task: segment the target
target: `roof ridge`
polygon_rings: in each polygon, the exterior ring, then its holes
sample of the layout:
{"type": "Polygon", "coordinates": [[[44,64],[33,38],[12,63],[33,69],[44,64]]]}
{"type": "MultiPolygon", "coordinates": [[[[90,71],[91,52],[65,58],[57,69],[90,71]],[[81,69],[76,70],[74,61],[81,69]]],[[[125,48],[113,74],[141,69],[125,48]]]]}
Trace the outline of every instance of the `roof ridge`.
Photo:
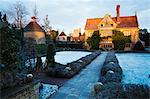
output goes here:
{"type": "MultiPolygon", "coordinates": [[[[122,27],[120,28],[127,27],[138,27],[138,23],[137,16],[135,15],[131,15],[133,16],[120,16],[120,25],[119,23],[117,27],[122,27]]],[[[98,28],[97,24],[98,26],[99,21],[103,19],[104,17],[100,18],[93,18],[87,19],[85,27],[85,29],[97,29],[98,28]]],[[[116,22],[116,18],[118,17],[111,17],[111,19],[115,22],[116,22]]]]}
{"type": "MultiPolygon", "coordinates": [[[[99,17],[101,18],[87,18],[87,20],[91,20],[94,19],[92,20],[97,19],[103,19],[103,17],[99,17]]],[[[132,16],[120,16],[120,18],[125,17],[137,17],[134,15],[130,15],[132,16]]],[[[110,17],[112,18],[116,18],[116,16],[114,17],[110,17]]]]}
{"type": "Polygon", "coordinates": [[[103,19],[101,18],[87,18],[87,20],[91,20],[94,19],[92,20],[97,19],[103,19]]]}

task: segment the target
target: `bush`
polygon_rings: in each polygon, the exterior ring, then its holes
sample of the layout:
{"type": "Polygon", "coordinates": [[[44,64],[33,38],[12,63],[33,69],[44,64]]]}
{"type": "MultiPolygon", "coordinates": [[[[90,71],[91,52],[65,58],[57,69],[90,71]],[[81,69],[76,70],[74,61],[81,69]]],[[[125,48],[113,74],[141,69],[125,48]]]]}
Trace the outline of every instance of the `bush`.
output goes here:
{"type": "Polygon", "coordinates": [[[41,57],[38,56],[37,58],[36,67],[38,68],[42,67],[42,63],[43,65],[41,57]]]}
{"type": "Polygon", "coordinates": [[[150,97],[150,87],[147,85],[142,85],[130,84],[126,84],[125,86],[124,84],[126,98],[131,99],[149,99],[150,97]]]}
{"type": "Polygon", "coordinates": [[[111,31],[113,32],[112,39],[113,39],[114,47],[115,50],[124,50],[125,45],[126,43],[130,43],[131,41],[131,37],[128,37],[124,36],[123,32],[115,30],[111,31]]]}
{"type": "Polygon", "coordinates": [[[55,65],[53,64],[55,61],[54,56],[56,52],[55,51],[55,47],[53,43],[49,43],[47,47],[47,56],[46,57],[47,61],[47,65],[50,66],[55,65]]]}
{"type": "Polygon", "coordinates": [[[46,54],[46,44],[37,44],[35,45],[37,53],[43,55],[41,54],[46,54]]]}
{"type": "Polygon", "coordinates": [[[133,49],[134,50],[139,51],[143,51],[144,49],[143,45],[139,40],[135,45],[133,49]]]}
{"type": "Polygon", "coordinates": [[[110,62],[109,63],[103,66],[101,70],[101,75],[103,76],[108,72],[106,71],[112,70],[112,71],[121,75],[122,74],[122,70],[120,66],[117,64],[110,62]]]}
{"type": "Polygon", "coordinates": [[[113,73],[107,72],[107,74],[106,75],[101,77],[101,82],[106,84],[107,83],[113,82],[120,83],[122,78],[122,75],[121,75],[117,73],[113,73]]]}
{"type": "Polygon", "coordinates": [[[110,83],[104,84],[103,88],[105,88],[99,93],[98,94],[96,98],[97,99],[120,99],[125,98],[123,88],[121,84],[119,83],[112,82],[110,83]]]}
{"type": "Polygon", "coordinates": [[[92,36],[87,39],[87,42],[90,46],[92,51],[93,50],[99,50],[99,46],[100,38],[99,31],[94,31],[92,36]]]}

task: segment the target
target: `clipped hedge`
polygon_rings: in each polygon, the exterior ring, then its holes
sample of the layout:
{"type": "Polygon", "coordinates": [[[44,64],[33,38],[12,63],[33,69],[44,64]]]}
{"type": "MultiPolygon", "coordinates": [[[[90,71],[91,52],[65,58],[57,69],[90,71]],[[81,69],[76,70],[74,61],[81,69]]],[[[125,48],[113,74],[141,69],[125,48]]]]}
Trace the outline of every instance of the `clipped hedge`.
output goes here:
{"type": "Polygon", "coordinates": [[[121,82],[122,76],[122,68],[121,68],[117,59],[114,52],[108,52],[107,56],[106,57],[105,61],[102,68],[101,69],[100,73],[101,77],[99,80],[100,81],[103,83],[114,82],[119,82],[117,83],[121,82]]]}
{"type": "Polygon", "coordinates": [[[150,97],[150,87],[147,85],[131,84],[123,84],[121,83],[123,72],[116,57],[114,52],[108,52],[108,53],[106,57],[105,61],[102,68],[101,69],[99,82],[104,84],[102,85],[104,86],[100,86],[102,90],[101,90],[95,94],[94,93],[93,98],[100,99],[149,99],[150,97]]]}
{"type": "Polygon", "coordinates": [[[120,66],[118,66],[120,65],[113,62],[110,62],[108,63],[102,67],[101,72],[102,77],[103,76],[106,75],[107,71],[111,70],[112,71],[121,75],[122,75],[122,70],[120,66]]]}
{"type": "Polygon", "coordinates": [[[88,55],[77,60],[71,63],[66,64],[68,65],[64,65],[56,63],[55,62],[55,66],[53,67],[49,67],[48,72],[47,70],[47,75],[50,76],[65,78],[70,78],[77,74],[78,73],[89,64],[102,52],[98,51],[94,51],[96,52],[92,52],[92,54],[88,55]]]}

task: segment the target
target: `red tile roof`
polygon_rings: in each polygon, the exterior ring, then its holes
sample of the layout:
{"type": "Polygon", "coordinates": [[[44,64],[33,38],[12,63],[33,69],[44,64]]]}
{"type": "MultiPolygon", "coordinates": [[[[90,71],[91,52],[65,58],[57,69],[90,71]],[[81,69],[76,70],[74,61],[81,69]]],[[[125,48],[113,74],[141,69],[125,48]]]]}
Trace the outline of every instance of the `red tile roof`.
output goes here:
{"type": "MultiPolygon", "coordinates": [[[[133,27],[138,27],[138,23],[137,16],[122,16],[124,17],[120,17],[120,22],[117,26],[117,28],[133,27]]],[[[85,30],[96,29],[98,29],[98,25],[101,21],[103,18],[95,18],[91,19],[87,19],[86,26],[85,25],[85,30]]],[[[112,20],[116,23],[117,23],[117,19],[116,21],[117,17],[112,17],[112,20]]]]}
{"type": "Polygon", "coordinates": [[[91,29],[98,29],[98,24],[101,22],[102,18],[95,18],[91,19],[87,19],[87,20],[85,28],[86,30],[91,29]]]}

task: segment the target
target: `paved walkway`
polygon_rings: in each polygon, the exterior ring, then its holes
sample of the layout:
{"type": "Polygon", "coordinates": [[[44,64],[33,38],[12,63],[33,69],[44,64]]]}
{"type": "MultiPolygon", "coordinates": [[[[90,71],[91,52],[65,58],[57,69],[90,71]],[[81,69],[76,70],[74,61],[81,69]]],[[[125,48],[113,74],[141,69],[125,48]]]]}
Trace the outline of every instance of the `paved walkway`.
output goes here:
{"type": "Polygon", "coordinates": [[[90,64],[77,75],[64,84],[65,85],[61,87],[56,94],[51,97],[51,99],[88,99],[89,96],[91,92],[93,85],[98,81],[99,77],[100,70],[102,66],[105,59],[107,53],[106,52],[102,52],[102,54],[101,54],[90,64]]]}

